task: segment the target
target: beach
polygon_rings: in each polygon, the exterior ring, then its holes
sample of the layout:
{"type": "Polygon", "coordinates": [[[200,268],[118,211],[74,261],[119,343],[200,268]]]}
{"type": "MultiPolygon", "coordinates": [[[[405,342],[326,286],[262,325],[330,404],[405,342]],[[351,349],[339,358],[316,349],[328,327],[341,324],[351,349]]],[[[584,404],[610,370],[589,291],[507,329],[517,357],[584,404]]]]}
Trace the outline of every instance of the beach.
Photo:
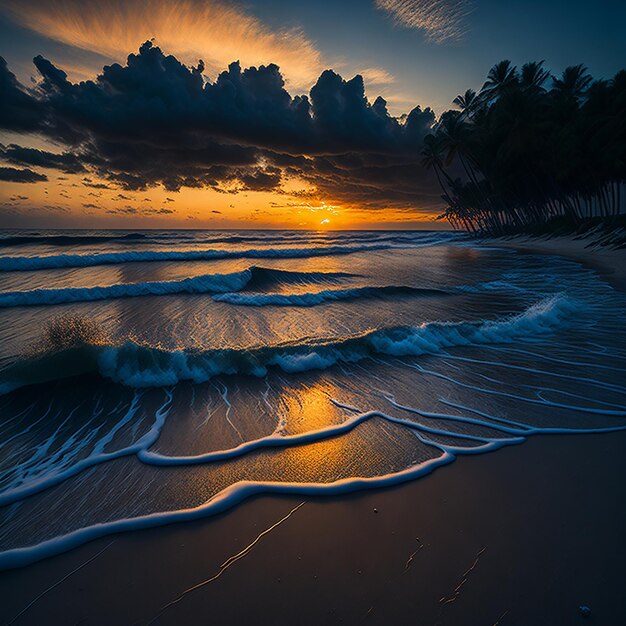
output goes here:
{"type": "Polygon", "coordinates": [[[469,0],[381,0],[307,3],[266,0],[0,0],[0,435],[0,626],[620,626],[626,623],[626,290],[626,3],[492,3],[469,0]]]}
{"type": "Polygon", "coordinates": [[[604,248],[594,244],[594,238],[555,237],[551,238],[543,238],[519,236],[511,239],[499,238],[496,245],[536,254],[556,255],[571,259],[595,270],[612,285],[622,291],[626,291],[626,266],[624,262],[624,249],[604,248]]]}
{"type": "Polygon", "coordinates": [[[113,249],[6,253],[2,314],[34,339],[44,320],[89,308],[98,327],[83,322],[52,329],[66,343],[27,359],[10,352],[16,337],[4,336],[4,442],[13,442],[3,470],[0,593],[5,624],[335,624],[574,624],[586,621],[580,607],[590,608],[590,623],[617,625],[624,615],[624,485],[623,336],[620,252],[587,252],[576,242],[478,242],[446,235],[397,235],[386,233],[327,241],[275,241],[292,235],[258,234],[255,242],[181,243],[166,265],[160,261],[171,243],[143,243],[132,255],[115,240],[113,249]],[[246,345],[245,333],[227,350],[199,350],[198,345],[222,344],[254,328],[263,346],[246,345]],[[143,342],[119,343],[110,333],[136,332],[144,324],[143,342]],[[213,319],[212,334],[203,335],[199,312],[213,319]],[[159,320],[170,314],[164,327],[148,328],[151,314],[159,320]],[[195,341],[183,350],[167,346],[188,337],[195,341]],[[8,288],[18,280],[32,282],[31,290],[8,288]],[[249,270],[249,258],[261,258],[265,268],[249,270]]]}
{"type": "MultiPolygon", "coordinates": [[[[626,610],[624,595],[626,544],[623,531],[626,434],[591,437],[562,436],[555,440],[539,439],[489,455],[464,458],[424,479],[400,487],[330,500],[310,500],[214,581],[189,594],[159,617],[155,624],[209,623],[232,624],[467,624],[539,625],[585,623],[579,612],[580,604],[592,607],[594,624],[618,625],[626,610]],[[443,606],[441,598],[454,599],[443,606]],[[579,462],[583,447],[586,461],[579,462]]],[[[39,599],[15,624],[146,624],[183,591],[216,575],[224,561],[244,549],[263,531],[287,515],[303,499],[260,497],[217,519],[104,539],[25,569],[0,574],[4,624],[44,591],[97,554],[106,551],[39,599]]]]}

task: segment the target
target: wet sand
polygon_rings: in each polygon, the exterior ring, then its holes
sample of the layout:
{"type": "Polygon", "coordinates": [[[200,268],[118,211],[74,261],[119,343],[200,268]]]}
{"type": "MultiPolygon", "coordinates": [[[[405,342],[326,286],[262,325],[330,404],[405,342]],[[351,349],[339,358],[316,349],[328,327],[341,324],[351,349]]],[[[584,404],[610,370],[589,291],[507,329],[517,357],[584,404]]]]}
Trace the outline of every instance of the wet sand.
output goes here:
{"type": "MultiPolygon", "coordinates": [[[[410,624],[531,626],[586,623],[618,625],[626,618],[625,522],[626,516],[626,433],[609,435],[542,437],[480,457],[463,457],[423,479],[395,488],[335,499],[309,501],[263,537],[216,579],[189,593],[163,613],[155,624],[286,624],[410,624]],[[593,609],[589,621],[578,613],[581,603],[593,609]]],[[[81,565],[87,564],[40,598],[15,624],[114,625],[146,624],[183,591],[220,573],[220,565],[249,546],[258,535],[285,517],[303,499],[260,497],[219,518],[105,539],[23,569],[0,573],[2,623],[8,622],[42,592],[81,565]]]]}
{"type": "Polygon", "coordinates": [[[515,249],[522,252],[545,255],[558,255],[578,262],[585,266],[595,270],[616,289],[626,291],[626,249],[615,249],[603,248],[594,244],[593,239],[576,239],[572,237],[540,238],[534,237],[517,237],[513,238],[495,239],[486,241],[497,247],[515,249]]]}
{"type": "MultiPolygon", "coordinates": [[[[532,438],[523,444],[478,457],[463,457],[418,481],[393,488],[338,498],[310,500],[296,510],[302,498],[259,497],[216,519],[121,535],[93,542],[71,552],[22,569],[0,573],[0,624],[47,625],[146,625],[185,590],[215,578],[183,596],[152,623],[164,625],[199,624],[240,625],[346,624],[550,626],[588,623],[611,626],[626,623],[626,533],[626,433],[532,438]],[[588,605],[593,612],[588,619],[579,614],[579,605],[588,605]],[[11,620],[33,602],[16,621],[11,620]]],[[[625,285],[624,251],[586,251],[584,242],[561,240],[500,242],[495,245],[548,254],[562,254],[597,269],[617,286],[625,285]]]]}

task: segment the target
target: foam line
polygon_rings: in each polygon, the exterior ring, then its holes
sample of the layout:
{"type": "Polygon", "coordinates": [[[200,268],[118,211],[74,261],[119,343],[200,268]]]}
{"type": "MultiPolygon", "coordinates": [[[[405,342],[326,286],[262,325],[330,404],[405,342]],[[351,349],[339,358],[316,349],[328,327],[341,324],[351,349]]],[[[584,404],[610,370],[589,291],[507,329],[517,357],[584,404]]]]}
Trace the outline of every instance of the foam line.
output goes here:
{"type": "Polygon", "coordinates": [[[63,304],[77,302],[87,302],[127,297],[134,297],[152,295],[188,294],[199,294],[229,292],[243,289],[253,276],[249,269],[244,271],[227,274],[202,275],[180,280],[166,281],[153,281],[137,283],[122,283],[105,286],[46,289],[41,289],[0,293],[0,307],[34,306],[63,304]]]}
{"type": "MultiPolygon", "coordinates": [[[[427,475],[438,467],[452,462],[457,456],[482,454],[505,446],[523,442],[525,438],[487,440],[483,445],[466,448],[435,443],[416,430],[416,435],[421,441],[442,451],[442,455],[396,473],[373,477],[359,477],[339,480],[331,483],[288,483],[243,481],[230,486],[202,505],[192,508],[150,514],[133,518],[127,518],[86,527],[32,546],[12,549],[0,553],[0,570],[21,567],[72,549],[90,541],[106,536],[126,532],[151,528],[200,519],[221,513],[235,506],[250,497],[264,494],[310,496],[326,496],[346,494],[362,490],[392,486],[427,475]]],[[[599,429],[531,428],[524,435],[541,434],[584,434],[616,432],[626,430],[626,426],[599,429]]],[[[400,420],[384,414],[375,414],[396,423],[410,424],[405,420],[400,420]]],[[[411,427],[417,426],[411,421],[411,427]]]]}
{"type": "Polygon", "coordinates": [[[240,259],[244,258],[265,259],[285,259],[343,255],[355,253],[385,250],[399,246],[388,244],[370,244],[366,245],[348,245],[294,248],[252,248],[245,250],[212,249],[179,251],[170,250],[129,251],[83,254],[66,254],[39,256],[0,256],[0,271],[24,271],[48,269],[88,267],[102,265],[142,262],[177,261],[201,261],[221,259],[240,259]]]}
{"type": "Polygon", "coordinates": [[[241,306],[288,306],[309,307],[331,301],[346,300],[362,298],[372,298],[393,295],[436,296],[448,295],[446,291],[435,289],[423,289],[404,286],[366,286],[356,288],[336,289],[294,294],[270,293],[226,293],[213,296],[214,300],[241,306]]]}
{"type": "Polygon", "coordinates": [[[363,477],[339,480],[332,483],[288,483],[243,481],[227,488],[216,496],[198,507],[166,512],[155,513],[133,518],[122,519],[86,527],[32,546],[12,549],[0,553],[0,571],[25,566],[75,548],[90,541],[111,535],[202,519],[225,512],[248,498],[262,494],[308,496],[341,495],[361,490],[386,487],[400,484],[428,474],[438,467],[452,462],[455,457],[450,453],[445,453],[440,456],[397,473],[376,477],[363,477]]]}
{"type": "Polygon", "coordinates": [[[530,356],[534,358],[539,358],[544,360],[561,364],[585,367],[589,367],[603,369],[620,372],[626,372],[626,368],[620,368],[596,363],[573,361],[558,358],[545,354],[541,354],[516,348],[506,347],[508,348],[497,348],[498,350],[530,356]]]}
{"type": "Polygon", "coordinates": [[[173,395],[171,391],[165,389],[167,398],[165,402],[155,413],[155,417],[152,427],[136,443],[112,452],[102,452],[93,454],[62,470],[47,475],[21,486],[6,490],[0,493],[0,507],[12,504],[57,485],[89,468],[114,460],[125,457],[135,455],[141,450],[149,447],[155,443],[159,436],[172,404],[173,395]]]}
{"type": "MultiPolygon", "coordinates": [[[[387,417],[375,411],[362,413],[339,424],[329,426],[318,430],[292,435],[271,435],[243,443],[237,447],[193,456],[168,456],[153,452],[146,449],[139,451],[137,455],[142,462],[153,465],[170,466],[204,464],[233,459],[266,448],[275,448],[288,447],[313,443],[338,436],[349,432],[362,423],[374,417],[387,417]]],[[[403,425],[412,427],[413,423],[405,421],[403,425]]]]}
{"type": "Polygon", "coordinates": [[[422,367],[416,364],[406,364],[407,366],[415,369],[421,372],[450,382],[460,387],[469,389],[490,395],[494,395],[517,400],[528,403],[554,407],[574,411],[602,415],[618,417],[622,417],[626,416],[626,410],[619,411],[564,404],[542,399],[529,398],[513,394],[485,388],[459,381],[449,376],[422,367]]]}
{"type": "Polygon", "coordinates": [[[0,393],[7,393],[21,386],[81,373],[98,373],[116,382],[136,388],[170,386],[182,381],[205,382],[220,374],[244,374],[262,377],[273,367],[291,373],[326,369],[340,362],[352,363],[378,355],[398,357],[440,353],[447,348],[477,344],[508,343],[527,336],[548,333],[559,327],[577,307],[573,302],[561,296],[555,296],[535,303],[519,314],[499,319],[474,322],[432,322],[413,327],[407,326],[377,329],[360,335],[314,342],[305,341],[253,349],[168,350],[127,342],[121,345],[88,345],[71,348],[65,352],[46,354],[29,361],[19,362],[3,371],[0,381],[0,393]]]}
{"type": "MultiPolygon", "coordinates": [[[[581,382],[613,390],[619,392],[626,393],[626,387],[621,386],[590,378],[564,374],[551,371],[517,365],[503,362],[470,358],[457,355],[452,355],[446,352],[446,359],[451,359],[466,362],[515,370],[543,376],[547,376],[581,382]]],[[[485,346],[490,348],[493,346],[485,346]]]]}

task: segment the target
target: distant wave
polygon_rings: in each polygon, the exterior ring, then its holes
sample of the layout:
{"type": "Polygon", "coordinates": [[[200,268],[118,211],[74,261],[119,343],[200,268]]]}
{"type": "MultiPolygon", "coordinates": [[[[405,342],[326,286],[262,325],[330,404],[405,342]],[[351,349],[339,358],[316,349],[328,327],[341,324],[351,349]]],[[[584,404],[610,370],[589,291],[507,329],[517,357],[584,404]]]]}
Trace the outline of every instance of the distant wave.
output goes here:
{"type": "Polygon", "coordinates": [[[123,235],[23,235],[7,237],[0,237],[0,247],[11,247],[23,245],[41,245],[64,246],[80,245],[100,243],[117,242],[122,242],[135,243],[141,240],[146,239],[146,235],[141,233],[130,233],[123,235]]]}
{"type": "Polygon", "coordinates": [[[0,256],[0,271],[20,271],[80,267],[137,262],[180,261],[195,261],[223,259],[256,258],[260,259],[283,258],[302,258],[350,254],[365,251],[385,250],[395,246],[387,244],[370,244],[372,245],[310,247],[300,248],[255,248],[244,250],[224,250],[216,249],[180,251],[170,250],[129,251],[87,254],[67,254],[40,256],[0,256]]]}
{"type": "Polygon", "coordinates": [[[295,294],[263,293],[225,293],[213,296],[214,300],[242,306],[295,306],[306,307],[318,305],[324,302],[390,295],[407,295],[434,296],[447,295],[445,291],[434,289],[423,289],[406,286],[368,286],[353,288],[324,290],[317,292],[311,292],[295,294]]]}
{"type": "Polygon", "coordinates": [[[271,283],[306,283],[335,282],[338,278],[350,275],[341,273],[307,272],[293,272],[253,266],[243,271],[226,274],[214,274],[202,275],[179,280],[165,281],[153,281],[137,283],[122,283],[104,286],[43,289],[0,293],[0,307],[39,306],[103,300],[116,298],[154,295],[223,293],[241,290],[248,286],[258,288],[271,283]]]}
{"type": "Polygon", "coordinates": [[[167,350],[129,342],[119,345],[81,345],[20,361],[4,370],[0,378],[0,393],[6,393],[21,386],[86,373],[96,373],[131,387],[157,387],[173,385],[181,381],[204,382],[219,374],[242,374],[264,376],[268,368],[275,367],[291,373],[325,369],[339,362],[356,362],[375,355],[399,357],[436,353],[448,347],[485,343],[504,343],[554,330],[577,306],[565,296],[555,296],[536,303],[518,315],[488,321],[448,323],[433,322],[414,327],[394,327],[377,329],[362,335],[319,342],[308,342],[269,346],[246,350],[228,349],[196,350],[167,350]]]}
{"type": "Polygon", "coordinates": [[[249,231],[244,234],[225,231],[212,232],[208,231],[153,231],[118,233],[114,231],[69,234],[36,233],[32,231],[17,235],[0,236],[0,247],[10,247],[28,245],[46,245],[62,247],[111,243],[143,243],[167,245],[177,241],[192,244],[235,243],[297,243],[305,245],[313,243],[335,245],[344,241],[381,243],[387,242],[427,244],[447,240],[459,240],[464,238],[464,234],[447,231],[412,231],[319,232],[315,231],[249,231]]]}

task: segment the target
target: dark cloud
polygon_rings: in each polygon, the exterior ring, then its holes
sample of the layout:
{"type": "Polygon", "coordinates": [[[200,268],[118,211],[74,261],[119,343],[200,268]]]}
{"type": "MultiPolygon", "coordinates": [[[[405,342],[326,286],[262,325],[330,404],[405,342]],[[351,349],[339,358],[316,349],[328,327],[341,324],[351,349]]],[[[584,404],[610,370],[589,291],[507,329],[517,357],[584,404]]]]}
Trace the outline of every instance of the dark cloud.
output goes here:
{"type": "Polygon", "coordinates": [[[33,171],[29,169],[21,169],[10,167],[0,167],[0,181],[24,183],[31,183],[44,181],[48,180],[47,176],[33,171]]]}
{"type": "Polygon", "coordinates": [[[97,189],[104,189],[109,190],[114,189],[116,188],[108,184],[102,183],[97,183],[88,178],[84,178],[82,182],[83,185],[89,187],[97,189]]]}
{"type": "Polygon", "coordinates": [[[124,207],[120,207],[106,210],[107,213],[117,215],[167,215],[175,213],[175,211],[165,207],[158,209],[147,207],[141,207],[128,206],[124,207]]]}
{"type": "Polygon", "coordinates": [[[57,154],[33,148],[28,148],[12,144],[6,147],[0,147],[0,157],[11,163],[19,165],[27,165],[48,168],[53,168],[61,170],[66,173],[81,173],[85,171],[85,167],[77,156],[68,152],[61,154],[57,154]]]}
{"type": "Polygon", "coordinates": [[[17,80],[14,74],[10,71],[4,58],[0,57],[0,113],[0,127],[18,132],[28,132],[38,130],[42,127],[42,123],[45,104],[34,98],[27,91],[17,80]]]}
{"type": "Polygon", "coordinates": [[[244,69],[234,62],[211,83],[202,76],[203,66],[188,67],[147,42],[122,65],[105,66],[96,80],[72,84],[63,71],[39,55],[33,60],[42,78],[31,91],[18,84],[4,62],[0,63],[1,127],[16,131],[35,130],[68,147],[60,155],[13,145],[6,149],[12,162],[56,168],[69,172],[86,168],[95,176],[110,180],[111,186],[85,179],[85,186],[141,191],[157,184],[172,192],[184,187],[211,187],[226,194],[244,191],[278,191],[288,177],[301,176],[324,196],[373,206],[395,204],[422,206],[438,196],[430,176],[418,166],[420,144],[434,123],[433,111],[416,108],[400,120],[390,116],[383,98],[368,102],[360,75],[348,81],[329,69],[322,73],[308,96],[290,96],[276,64],[244,69]]]}

